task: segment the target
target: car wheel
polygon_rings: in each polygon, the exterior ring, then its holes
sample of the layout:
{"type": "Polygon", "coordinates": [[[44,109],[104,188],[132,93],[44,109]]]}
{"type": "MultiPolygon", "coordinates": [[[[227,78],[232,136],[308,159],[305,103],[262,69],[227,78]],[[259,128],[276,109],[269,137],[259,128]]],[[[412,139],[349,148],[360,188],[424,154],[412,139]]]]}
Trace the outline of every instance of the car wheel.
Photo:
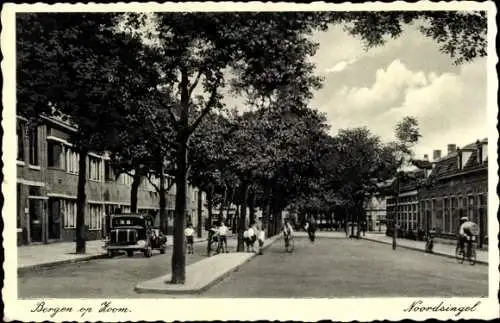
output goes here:
{"type": "Polygon", "coordinates": [[[127,250],[127,255],[128,257],[132,257],[134,253],[133,250],[127,250]]]}
{"type": "Polygon", "coordinates": [[[160,248],[160,254],[165,254],[167,249],[167,247],[168,246],[164,245],[160,248]]]}
{"type": "Polygon", "coordinates": [[[144,255],[149,258],[150,257],[152,256],[152,251],[151,247],[147,247],[144,252],[144,255]]]}
{"type": "Polygon", "coordinates": [[[108,250],[107,253],[107,257],[109,258],[113,258],[115,256],[115,252],[111,250],[108,250]]]}

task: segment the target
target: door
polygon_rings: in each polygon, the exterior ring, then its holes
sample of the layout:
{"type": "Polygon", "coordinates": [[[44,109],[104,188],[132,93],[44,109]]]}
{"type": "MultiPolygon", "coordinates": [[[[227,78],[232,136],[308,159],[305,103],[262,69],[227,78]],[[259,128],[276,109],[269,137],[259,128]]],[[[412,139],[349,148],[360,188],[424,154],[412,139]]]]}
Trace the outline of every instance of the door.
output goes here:
{"type": "Polygon", "coordinates": [[[44,201],[40,199],[29,198],[29,211],[30,233],[30,238],[31,242],[43,242],[43,227],[42,229],[43,221],[43,205],[44,201]]]}
{"type": "Polygon", "coordinates": [[[48,212],[48,240],[59,240],[61,236],[61,199],[53,199],[49,199],[48,212]]]}

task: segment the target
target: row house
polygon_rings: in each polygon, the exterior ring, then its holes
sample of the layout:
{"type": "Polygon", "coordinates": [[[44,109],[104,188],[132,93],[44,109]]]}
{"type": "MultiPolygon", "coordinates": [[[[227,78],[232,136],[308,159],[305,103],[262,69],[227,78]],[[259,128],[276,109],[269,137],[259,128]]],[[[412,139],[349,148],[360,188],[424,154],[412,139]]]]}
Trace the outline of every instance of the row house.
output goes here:
{"type": "MultiPolygon", "coordinates": [[[[488,143],[487,138],[465,146],[461,149],[452,144],[448,145],[448,154],[444,157],[438,158],[433,164],[433,168],[429,177],[429,185],[423,187],[420,191],[420,216],[423,227],[427,230],[431,229],[435,230],[438,236],[445,238],[455,238],[459,227],[461,217],[466,216],[480,226],[480,246],[487,242],[487,230],[488,226],[487,211],[488,181],[488,143]]],[[[440,157],[440,151],[435,151],[434,156],[440,157]]]]}
{"type": "Polygon", "coordinates": [[[425,173],[421,171],[418,170],[414,171],[408,172],[408,179],[401,182],[399,189],[399,194],[396,196],[387,196],[386,206],[388,221],[388,228],[393,228],[395,218],[397,219],[396,223],[401,231],[404,233],[409,232],[417,232],[420,226],[418,215],[419,209],[419,183],[421,179],[425,177],[425,173]]]}
{"type": "Polygon", "coordinates": [[[415,232],[434,231],[439,238],[455,239],[459,228],[461,217],[466,216],[480,226],[480,247],[487,242],[487,229],[488,161],[487,151],[488,147],[487,138],[467,145],[460,149],[453,144],[448,145],[448,154],[441,158],[441,150],[434,150],[433,161],[429,162],[426,155],[423,160],[415,163],[419,170],[413,172],[411,179],[402,184],[398,196],[388,196],[387,201],[387,212],[390,229],[395,218],[403,235],[409,231],[415,232]]]}
{"type": "MultiPolygon", "coordinates": [[[[78,162],[79,156],[70,142],[70,136],[78,130],[62,120],[54,118],[43,118],[41,123],[29,129],[25,119],[17,117],[16,131],[17,135],[17,237],[18,245],[55,242],[56,241],[73,241],[75,236],[76,218],[76,198],[79,167],[78,162]]],[[[87,240],[102,239],[104,232],[104,217],[119,208],[124,213],[130,212],[130,196],[132,177],[126,174],[115,175],[107,154],[89,153],[87,157],[85,226],[87,226],[87,240]]],[[[152,183],[144,178],[138,190],[138,211],[158,213],[159,195],[153,184],[159,180],[152,178],[152,183]]],[[[188,220],[197,225],[198,190],[194,187],[188,186],[188,220]]],[[[167,194],[167,209],[169,226],[172,227],[175,201],[175,184],[167,194]]],[[[170,176],[167,181],[174,181],[170,176]]]]}

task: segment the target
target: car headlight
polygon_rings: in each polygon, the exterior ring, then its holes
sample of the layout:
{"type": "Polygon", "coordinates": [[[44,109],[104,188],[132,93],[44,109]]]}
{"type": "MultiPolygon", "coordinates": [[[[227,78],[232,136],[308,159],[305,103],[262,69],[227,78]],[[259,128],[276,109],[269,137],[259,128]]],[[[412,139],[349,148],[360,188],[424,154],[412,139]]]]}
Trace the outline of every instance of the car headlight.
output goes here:
{"type": "Polygon", "coordinates": [[[140,240],[136,243],[141,247],[142,247],[146,245],[146,241],[144,240],[140,240]]]}

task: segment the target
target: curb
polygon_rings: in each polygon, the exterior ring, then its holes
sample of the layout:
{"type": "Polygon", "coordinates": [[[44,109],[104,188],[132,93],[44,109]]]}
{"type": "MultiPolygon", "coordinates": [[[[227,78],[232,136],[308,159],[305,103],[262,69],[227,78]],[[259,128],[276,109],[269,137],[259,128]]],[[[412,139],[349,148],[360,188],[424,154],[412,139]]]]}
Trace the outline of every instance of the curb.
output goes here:
{"type": "MultiPolygon", "coordinates": [[[[455,259],[455,255],[452,255],[440,252],[435,252],[431,253],[427,253],[427,254],[451,258],[455,259]]],[[[426,253],[424,249],[413,247],[402,245],[397,245],[397,247],[403,248],[407,249],[426,253]]],[[[391,245],[392,243],[387,242],[374,239],[366,238],[361,238],[368,241],[370,241],[388,245],[391,245]]],[[[485,265],[489,265],[488,261],[476,260],[476,264],[485,265]]]]}
{"type": "Polygon", "coordinates": [[[18,274],[22,274],[35,270],[56,267],[60,265],[76,263],[92,260],[98,259],[102,259],[107,257],[107,256],[106,252],[102,254],[95,255],[84,257],[64,260],[52,262],[33,265],[18,268],[17,270],[18,274]]]}
{"type": "MultiPolygon", "coordinates": [[[[165,290],[155,289],[150,289],[138,287],[139,284],[134,287],[134,292],[141,294],[157,294],[180,295],[186,295],[199,294],[207,290],[213,286],[220,282],[232,273],[238,270],[242,266],[260,254],[254,253],[244,260],[244,261],[225,272],[221,276],[216,277],[205,285],[201,287],[196,289],[184,290],[180,291],[164,289],[165,290]]],[[[269,247],[276,242],[280,235],[276,235],[268,239],[268,244],[261,249],[265,250],[269,247]]]]}
{"type": "MultiPolygon", "coordinates": [[[[56,267],[60,265],[70,264],[94,260],[107,258],[107,253],[103,253],[101,254],[93,255],[79,258],[69,259],[51,262],[44,263],[33,265],[21,267],[17,269],[18,275],[27,273],[34,270],[51,268],[56,267]]],[[[194,244],[204,242],[208,239],[203,239],[201,240],[194,241],[194,244]]],[[[169,248],[174,245],[168,245],[169,248]]]]}

